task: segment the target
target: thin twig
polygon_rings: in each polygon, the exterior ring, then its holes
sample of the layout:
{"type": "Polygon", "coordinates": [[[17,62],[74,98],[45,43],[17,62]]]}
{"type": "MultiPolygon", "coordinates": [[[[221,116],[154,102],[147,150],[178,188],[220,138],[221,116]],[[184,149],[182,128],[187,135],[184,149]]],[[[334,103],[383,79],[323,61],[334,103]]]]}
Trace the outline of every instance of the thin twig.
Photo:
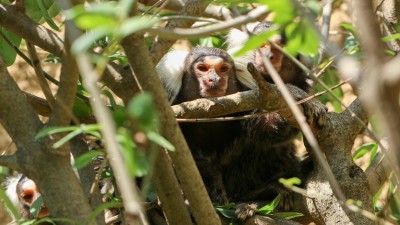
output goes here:
{"type": "Polygon", "coordinates": [[[149,13],[152,9],[160,5],[167,0],[160,0],[158,1],[154,4],[151,6],[145,11],[141,14],[142,16],[149,13]]]}
{"type": "Polygon", "coordinates": [[[333,59],[332,59],[318,72],[315,76],[318,78],[320,78],[326,71],[332,64],[333,66],[334,59],[337,57],[333,57],[333,59]]]}
{"type": "Polygon", "coordinates": [[[295,103],[295,101],[293,97],[277,72],[268,58],[263,57],[263,63],[270,75],[276,85],[281,92],[283,97],[287,101],[288,105],[296,119],[304,135],[312,149],[319,164],[323,169],[327,176],[328,181],[332,187],[332,190],[335,194],[338,200],[341,205],[345,206],[346,197],[343,192],[330,167],[324,157],[316,139],[310,127],[306,122],[306,118],[295,103]]]}
{"type": "Polygon", "coordinates": [[[37,79],[40,86],[44,94],[44,95],[48,102],[51,109],[53,109],[54,104],[55,100],[53,95],[47,82],[44,76],[43,70],[34,45],[32,43],[28,42],[27,43],[27,48],[32,60],[31,61],[34,68],[37,79]]]}
{"type": "Polygon", "coordinates": [[[165,38],[174,39],[184,39],[182,38],[193,39],[208,36],[216,32],[226,30],[233,27],[237,27],[244,24],[256,21],[261,17],[266,15],[268,11],[267,8],[262,6],[255,9],[251,11],[245,16],[241,16],[225,22],[221,22],[213,25],[208,26],[207,28],[200,29],[196,29],[186,28],[188,29],[180,28],[176,28],[172,30],[168,29],[160,28],[151,28],[144,30],[152,34],[158,35],[165,38]]]}
{"type": "Polygon", "coordinates": [[[321,33],[322,39],[320,45],[319,54],[320,54],[318,62],[319,65],[322,62],[325,57],[326,53],[328,38],[329,38],[330,22],[332,12],[333,4],[333,0],[328,0],[323,8],[322,13],[322,20],[321,33]]]}
{"type": "MultiPolygon", "coordinates": [[[[21,51],[20,51],[18,47],[11,42],[3,32],[3,31],[0,30],[0,35],[6,42],[9,46],[13,48],[13,49],[22,59],[31,66],[33,67],[33,65],[31,61],[28,56],[27,56],[21,51]]],[[[44,76],[50,81],[56,85],[60,84],[59,83],[58,81],[45,72],[44,71],[44,76]]]]}
{"type": "MultiPolygon", "coordinates": [[[[115,178],[122,195],[125,212],[130,217],[126,219],[134,224],[144,225],[148,224],[145,218],[143,210],[140,203],[141,202],[134,183],[130,176],[121,153],[122,151],[120,146],[116,139],[117,135],[116,127],[109,110],[103,103],[101,96],[101,93],[97,86],[97,80],[100,76],[90,63],[91,61],[89,55],[86,53],[80,53],[76,58],[79,70],[82,75],[84,85],[92,97],[90,98],[94,113],[99,123],[102,123],[101,130],[105,140],[105,144],[109,158],[109,160],[115,174],[119,174],[115,178]]],[[[71,25],[69,34],[71,40],[75,40],[80,35],[80,31],[72,24],[71,25]]],[[[70,1],[58,1],[62,9],[70,9],[72,6],[70,1]]]]}
{"type": "Polygon", "coordinates": [[[166,6],[170,1],[171,0],[167,0],[163,1],[163,2],[159,8],[153,13],[153,16],[156,16],[162,9],[166,7],[166,6]]]}

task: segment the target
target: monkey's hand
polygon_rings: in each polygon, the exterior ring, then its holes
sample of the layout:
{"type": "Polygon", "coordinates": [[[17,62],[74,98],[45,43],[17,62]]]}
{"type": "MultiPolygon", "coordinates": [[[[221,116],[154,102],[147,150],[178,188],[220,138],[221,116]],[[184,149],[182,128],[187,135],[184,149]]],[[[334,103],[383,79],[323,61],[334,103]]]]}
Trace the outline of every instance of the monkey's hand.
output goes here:
{"type": "Polygon", "coordinates": [[[236,217],[235,219],[241,222],[243,222],[247,219],[253,216],[257,210],[257,204],[255,203],[250,204],[246,203],[241,203],[236,205],[235,216],[236,217]]]}
{"type": "Polygon", "coordinates": [[[309,125],[314,127],[318,129],[322,128],[325,124],[326,120],[327,107],[317,100],[313,99],[308,99],[310,96],[305,92],[299,88],[291,85],[288,85],[289,89],[297,102],[302,102],[300,106],[302,107],[305,118],[306,116],[306,121],[309,125]]]}

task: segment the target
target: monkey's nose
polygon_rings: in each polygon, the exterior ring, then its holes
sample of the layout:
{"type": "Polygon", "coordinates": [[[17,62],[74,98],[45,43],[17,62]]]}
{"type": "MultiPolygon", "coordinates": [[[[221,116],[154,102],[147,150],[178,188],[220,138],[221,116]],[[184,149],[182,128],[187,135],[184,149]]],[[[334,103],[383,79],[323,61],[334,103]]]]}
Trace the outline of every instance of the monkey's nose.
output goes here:
{"type": "Polygon", "coordinates": [[[220,77],[219,77],[215,75],[214,76],[210,76],[207,80],[208,86],[212,87],[210,88],[216,87],[219,83],[220,77]]]}

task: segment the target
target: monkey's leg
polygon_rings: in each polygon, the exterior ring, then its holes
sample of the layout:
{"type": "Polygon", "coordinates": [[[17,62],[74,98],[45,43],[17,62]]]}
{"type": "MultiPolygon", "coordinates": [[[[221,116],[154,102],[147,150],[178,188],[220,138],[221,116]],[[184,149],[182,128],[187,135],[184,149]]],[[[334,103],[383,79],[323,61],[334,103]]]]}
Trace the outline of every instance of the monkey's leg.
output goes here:
{"type": "Polygon", "coordinates": [[[210,197],[212,202],[221,205],[227,204],[229,202],[224,184],[223,183],[222,174],[221,172],[210,159],[203,159],[201,160],[196,160],[196,162],[202,177],[208,193],[210,197]]]}

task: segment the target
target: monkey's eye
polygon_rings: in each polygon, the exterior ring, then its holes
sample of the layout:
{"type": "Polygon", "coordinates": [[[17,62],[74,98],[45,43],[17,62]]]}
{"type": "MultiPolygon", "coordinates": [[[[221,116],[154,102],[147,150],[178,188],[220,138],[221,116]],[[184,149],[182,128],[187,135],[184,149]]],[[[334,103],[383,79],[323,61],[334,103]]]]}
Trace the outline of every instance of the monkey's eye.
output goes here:
{"type": "Polygon", "coordinates": [[[220,71],[223,72],[227,72],[229,70],[229,66],[227,65],[223,65],[220,67],[220,71]]]}
{"type": "Polygon", "coordinates": [[[33,192],[31,191],[23,191],[25,192],[21,194],[22,199],[27,202],[30,203],[33,199],[33,192]]]}
{"type": "Polygon", "coordinates": [[[205,65],[201,64],[197,66],[197,69],[203,72],[209,71],[208,70],[208,69],[205,65]]]}

